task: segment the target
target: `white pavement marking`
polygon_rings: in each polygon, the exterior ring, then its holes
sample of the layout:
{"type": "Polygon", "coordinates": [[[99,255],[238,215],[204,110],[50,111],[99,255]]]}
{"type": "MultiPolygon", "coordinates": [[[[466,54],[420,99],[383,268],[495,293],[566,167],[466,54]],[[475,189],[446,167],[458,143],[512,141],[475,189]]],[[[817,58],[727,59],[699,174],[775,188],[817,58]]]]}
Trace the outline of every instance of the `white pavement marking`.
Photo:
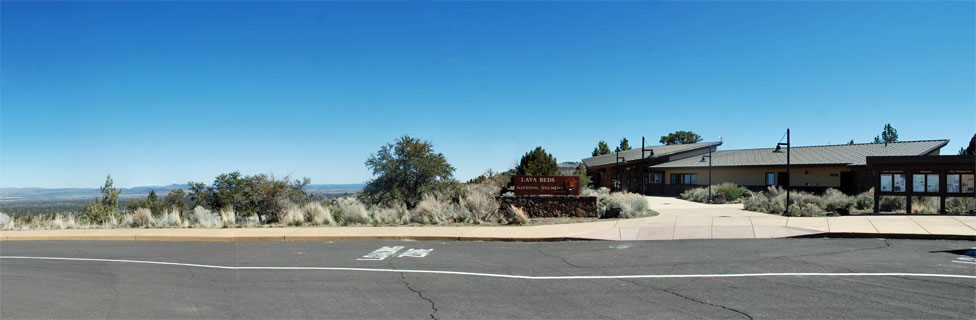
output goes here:
{"type": "Polygon", "coordinates": [[[393,255],[400,250],[404,248],[403,246],[395,246],[391,247],[387,246],[384,246],[365,255],[361,258],[355,260],[363,260],[376,261],[383,260],[393,255]]]}
{"type": "Polygon", "coordinates": [[[410,257],[421,258],[425,257],[435,249],[409,249],[396,257],[410,257]]]}
{"type": "Polygon", "coordinates": [[[785,273],[752,273],[730,274],[656,274],[634,275],[589,275],[567,276],[532,276],[453,271],[368,268],[342,267],[239,267],[199,264],[135,260],[88,258],[51,257],[20,256],[0,256],[0,260],[5,259],[45,260],[128,263],[192,267],[226,270],[287,270],[310,271],[352,271],[373,272],[437,274],[532,280],[575,280],[598,279],[648,279],[671,278],[737,278],[760,277],[803,277],[807,276],[846,277],[924,277],[945,278],[976,279],[975,275],[912,273],[805,273],[801,272],[785,273]]]}

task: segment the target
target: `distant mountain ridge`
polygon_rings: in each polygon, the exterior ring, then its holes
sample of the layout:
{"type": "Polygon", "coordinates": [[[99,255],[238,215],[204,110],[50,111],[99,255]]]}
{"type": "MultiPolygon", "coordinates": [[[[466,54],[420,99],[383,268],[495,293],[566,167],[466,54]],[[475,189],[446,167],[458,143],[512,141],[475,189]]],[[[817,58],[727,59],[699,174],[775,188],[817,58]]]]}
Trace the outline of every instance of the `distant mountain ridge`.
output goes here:
{"type": "MultiPolygon", "coordinates": [[[[93,199],[101,195],[99,188],[0,188],[0,201],[35,200],[66,200],[93,199]]],[[[144,198],[152,191],[155,191],[157,195],[161,197],[178,188],[187,190],[190,185],[182,184],[173,184],[165,186],[143,186],[128,188],[122,188],[120,199],[144,198]]],[[[320,184],[307,186],[306,190],[315,195],[340,195],[346,193],[352,194],[361,191],[365,184],[320,184]]]]}

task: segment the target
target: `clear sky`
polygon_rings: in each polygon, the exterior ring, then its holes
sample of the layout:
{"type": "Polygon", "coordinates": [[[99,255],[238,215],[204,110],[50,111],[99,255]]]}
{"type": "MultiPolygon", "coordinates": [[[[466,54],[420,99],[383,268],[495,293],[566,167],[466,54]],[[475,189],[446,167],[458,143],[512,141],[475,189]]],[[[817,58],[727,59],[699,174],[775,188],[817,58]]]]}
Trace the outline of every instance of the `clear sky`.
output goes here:
{"type": "Polygon", "coordinates": [[[677,130],[693,130],[709,141],[724,139],[723,149],[773,147],[790,127],[795,146],[871,141],[890,122],[903,140],[950,138],[943,154],[954,154],[976,133],[976,38],[973,1],[945,2],[460,2],[102,2],[61,3],[2,1],[0,10],[0,187],[98,187],[109,172],[121,187],[205,181],[229,171],[310,177],[317,184],[364,182],[372,177],[363,162],[382,145],[404,134],[429,140],[457,169],[456,178],[467,180],[488,169],[507,170],[528,150],[541,145],[562,161],[580,161],[602,139],[615,146],[622,136],[638,147],[642,134],[654,145],[662,135],[677,130]]]}

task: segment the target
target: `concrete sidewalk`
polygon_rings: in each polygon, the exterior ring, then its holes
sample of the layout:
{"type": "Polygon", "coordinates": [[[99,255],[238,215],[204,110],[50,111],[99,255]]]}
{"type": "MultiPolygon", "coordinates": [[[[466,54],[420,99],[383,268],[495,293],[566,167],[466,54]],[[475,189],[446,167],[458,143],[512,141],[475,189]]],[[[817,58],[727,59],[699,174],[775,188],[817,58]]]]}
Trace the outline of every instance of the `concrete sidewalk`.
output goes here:
{"type": "Polygon", "coordinates": [[[650,208],[660,213],[659,216],[618,221],[612,229],[601,230],[590,233],[570,236],[577,239],[612,240],[652,240],[776,238],[819,235],[841,237],[859,236],[970,239],[976,240],[976,216],[914,215],[871,215],[828,217],[786,217],[743,210],[742,204],[703,204],[667,197],[647,197],[650,208]]]}
{"type": "Polygon", "coordinates": [[[814,217],[788,217],[745,211],[741,204],[721,205],[710,205],[663,197],[647,197],[650,207],[661,214],[653,217],[568,224],[529,226],[457,226],[391,227],[302,227],[211,229],[80,229],[56,230],[0,231],[0,241],[35,240],[115,240],[138,241],[326,241],[349,240],[445,240],[534,241],[556,241],[572,239],[605,240],[742,239],[778,238],[804,236],[867,237],[900,237],[970,239],[976,240],[976,216],[939,216],[929,215],[814,217]]]}

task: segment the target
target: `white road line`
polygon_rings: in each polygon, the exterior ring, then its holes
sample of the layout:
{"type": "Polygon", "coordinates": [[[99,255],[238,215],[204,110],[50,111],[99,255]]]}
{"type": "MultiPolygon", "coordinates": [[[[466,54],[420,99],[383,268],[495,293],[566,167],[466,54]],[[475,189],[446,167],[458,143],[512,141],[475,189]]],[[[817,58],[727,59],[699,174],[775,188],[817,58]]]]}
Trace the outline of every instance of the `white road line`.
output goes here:
{"type": "Polygon", "coordinates": [[[136,260],[88,258],[15,256],[0,256],[0,259],[49,260],[99,262],[105,262],[162,265],[204,268],[227,270],[287,270],[310,271],[351,271],[397,273],[412,273],[454,275],[531,280],[574,280],[597,279],[649,279],[672,278],[736,278],[759,277],[796,277],[815,276],[838,277],[923,277],[946,278],[976,279],[976,275],[938,274],[918,273],[806,273],[802,272],[784,273],[752,273],[730,274],[656,274],[634,275],[589,275],[567,276],[530,276],[454,271],[369,268],[343,267],[240,267],[184,263],[136,260]]]}

